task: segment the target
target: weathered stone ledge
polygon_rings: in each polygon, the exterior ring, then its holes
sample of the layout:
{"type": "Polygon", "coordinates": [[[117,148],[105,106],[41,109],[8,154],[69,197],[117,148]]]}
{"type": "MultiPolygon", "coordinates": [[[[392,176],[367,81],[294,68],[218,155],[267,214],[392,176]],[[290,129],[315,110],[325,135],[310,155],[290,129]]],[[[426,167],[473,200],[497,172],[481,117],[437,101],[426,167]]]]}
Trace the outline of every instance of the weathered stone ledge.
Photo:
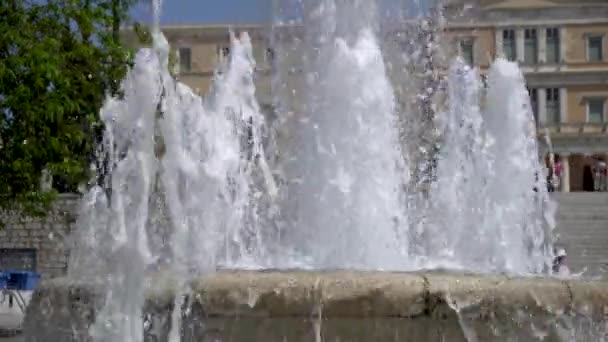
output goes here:
{"type": "MultiPolygon", "coordinates": [[[[280,271],[221,271],[195,279],[191,284],[190,301],[203,305],[208,316],[257,316],[290,317],[299,316],[310,317],[313,311],[321,309],[324,317],[413,317],[434,311],[437,305],[444,303],[456,308],[465,308],[469,306],[508,306],[543,309],[550,313],[560,313],[570,310],[583,310],[590,314],[593,308],[603,315],[605,307],[608,316],[608,281],[565,279],[546,277],[511,277],[504,275],[482,275],[442,272],[420,272],[406,273],[335,271],[330,272],[280,271]]],[[[66,294],[88,293],[85,297],[101,292],[92,284],[71,281],[66,278],[58,278],[41,283],[37,295],[62,292],[66,294]]],[[[146,294],[149,301],[160,303],[172,301],[175,294],[174,281],[165,274],[151,276],[146,294]]]]}
{"type": "Polygon", "coordinates": [[[224,271],[195,280],[192,284],[193,301],[202,304],[208,316],[256,316],[291,317],[295,316],[310,317],[314,310],[321,309],[324,317],[413,317],[430,313],[438,306],[445,303],[455,308],[465,308],[469,306],[501,307],[510,306],[531,310],[537,308],[553,315],[571,310],[583,310],[591,314],[590,308],[603,315],[604,308],[608,309],[608,282],[560,279],[556,278],[528,277],[513,278],[503,275],[481,275],[433,272],[405,273],[339,271],[335,272],[268,272],[224,271]]]}
{"type": "MultiPolygon", "coordinates": [[[[314,320],[323,321],[323,329],[330,336],[342,337],[357,336],[383,336],[390,331],[420,337],[419,341],[436,340],[431,336],[453,337],[455,341],[461,341],[463,324],[467,324],[487,341],[503,341],[492,337],[500,326],[503,331],[501,337],[529,338],[537,333],[530,328],[545,327],[547,333],[557,336],[560,319],[566,317],[571,321],[602,323],[608,310],[608,282],[534,277],[521,277],[513,278],[503,275],[480,275],[440,272],[394,273],[384,272],[222,271],[195,279],[187,296],[182,332],[182,341],[207,341],[197,338],[221,331],[220,336],[239,334],[243,337],[232,341],[283,341],[282,337],[304,331],[314,320]],[[254,332],[260,338],[251,339],[254,332]]],[[[83,341],[101,303],[98,289],[94,285],[72,283],[63,278],[43,283],[34,296],[27,315],[25,327],[26,336],[33,336],[29,341],[40,341],[51,336],[64,338],[58,331],[80,332],[77,337],[83,341]]],[[[169,328],[174,296],[174,281],[166,274],[155,274],[150,280],[146,295],[147,303],[143,311],[155,317],[157,327],[161,326],[156,340],[165,341],[169,328]]],[[[586,334],[590,328],[581,325],[580,331],[586,334]]]]}

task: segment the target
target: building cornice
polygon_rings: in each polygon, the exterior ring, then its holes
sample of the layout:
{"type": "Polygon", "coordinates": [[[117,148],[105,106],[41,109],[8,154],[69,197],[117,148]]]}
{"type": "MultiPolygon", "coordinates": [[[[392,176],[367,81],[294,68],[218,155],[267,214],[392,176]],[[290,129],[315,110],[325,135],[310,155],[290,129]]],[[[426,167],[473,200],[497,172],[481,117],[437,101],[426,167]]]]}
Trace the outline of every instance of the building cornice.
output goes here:
{"type": "Polygon", "coordinates": [[[515,20],[484,22],[475,21],[467,22],[448,22],[446,26],[447,30],[454,29],[499,28],[522,27],[538,26],[542,27],[555,26],[570,26],[593,25],[608,25],[608,17],[603,17],[601,18],[575,19],[545,20],[515,20]]]}
{"type": "Polygon", "coordinates": [[[608,149],[608,134],[588,134],[580,133],[576,134],[568,133],[567,134],[553,133],[551,137],[552,146],[554,153],[562,154],[566,153],[575,154],[586,154],[605,153],[608,149]]]}
{"type": "Polygon", "coordinates": [[[514,0],[500,0],[496,1],[488,2],[481,1],[481,8],[484,10],[522,10],[539,9],[562,8],[592,7],[599,6],[606,6],[607,4],[601,0],[591,1],[587,0],[519,0],[521,1],[514,0]]]}
{"type": "MultiPolygon", "coordinates": [[[[289,25],[251,24],[217,24],[215,25],[165,25],[161,29],[166,36],[172,36],[176,38],[188,39],[189,38],[200,40],[223,40],[228,39],[228,33],[232,30],[237,32],[246,31],[252,36],[252,39],[266,39],[272,34],[276,36],[296,36],[302,34],[305,29],[302,25],[296,24],[289,25]]],[[[608,15],[594,18],[561,19],[505,20],[468,20],[464,21],[454,20],[447,20],[445,27],[446,30],[461,30],[503,28],[525,27],[536,26],[540,27],[561,26],[604,25],[608,25],[608,15]]],[[[382,35],[386,37],[407,31],[409,27],[416,27],[416,24],[420,22],[420,19],[403,20],[398,23],[384,23],[382,31],[382,35]]]]}
{"type": "Polygon", "coordinates": [[[578,72],[574,71],[560,72],[551,72],[545,73],[531,72],[525,73],[527,82],[530,87],[558,87],[584,85],[608,85],[608,69],[604,69],[603,71],[599,70],[590,72],[578,72]]]}
{"type": "Polygon", "coordinates": [[[250,24],[242,23],[240,24],[190,24],[168,25],[164,25],[160,28],[163,30],[188,30],[192,29],[199,30],[203,29],[203,30],[207,29],[211,30],[216,29],[220,29],[224,30],[232,28],[235,29],[267,29],[272,27],[272,25],[264,24],[256,24],[254,23],[250,24]]]}

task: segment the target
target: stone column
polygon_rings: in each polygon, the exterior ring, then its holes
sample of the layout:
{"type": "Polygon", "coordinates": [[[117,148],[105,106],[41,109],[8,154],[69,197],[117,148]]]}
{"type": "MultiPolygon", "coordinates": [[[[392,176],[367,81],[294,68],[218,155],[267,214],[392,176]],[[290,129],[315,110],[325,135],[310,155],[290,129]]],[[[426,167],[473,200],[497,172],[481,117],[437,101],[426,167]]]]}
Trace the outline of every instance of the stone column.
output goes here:
{"type": "Polygon", "coordinates": [[[496,56],[493,56],[496,58],[500,57],[504,57],[503,42],[503,29],[499,28],[496,28],[495,32],[496,56]]]}
{"type": "Polygon", "coordinates": [[[516,60],[521,63],[523,63],[525,58],[525,29],[523,28],[518,28],[515,33],[516,47],[516,60]]]}
{"type": "Polygon", "coordinates": [[[560,122],[563,123],[567,123],[568,121],[568,92],[567,88],[560,88],[559,90],[560,112],[560,122]]]}
{"type": "Polygon", "coordinates": [[[180,58],[181,58],[180,54],[180,50],[178,47],[175,51],[175,62],[172,70],[175,75],[179,75],[181,70],[180,71],[181,62],[180,58]]]}
{"type": "Polygon", "coordinates": [[[566,153],[562,153],[561,155],[560,153],[561,159],[562,168],[561,191],[564,192],[570,192],[570,169],[569,160],[570,154],[566,153]]]}
{"type": "Polygon", "coordinates": [[[566,27],[561,27],[559,30],[559,45],[560,55],[558,59],[558,64],[562,64],[562,62],[566,60],[567,44],[566,45],[567,39],[567,31],[566,27]]]}
{"type": "Polygon", "coordinates": [[[538,126],[543,128],[546,124],[547,118],[546,97],[546,88],[539,88],[537,89],[538,121],[538,126]]]}
{"type": "Polygon", "coordinates": [[[537,29],[537,33],[538,55],[538,60],[540,64],[542,64],[546,63],[546,33],[547,31],[545,27],[541,27],[537,29]]]}

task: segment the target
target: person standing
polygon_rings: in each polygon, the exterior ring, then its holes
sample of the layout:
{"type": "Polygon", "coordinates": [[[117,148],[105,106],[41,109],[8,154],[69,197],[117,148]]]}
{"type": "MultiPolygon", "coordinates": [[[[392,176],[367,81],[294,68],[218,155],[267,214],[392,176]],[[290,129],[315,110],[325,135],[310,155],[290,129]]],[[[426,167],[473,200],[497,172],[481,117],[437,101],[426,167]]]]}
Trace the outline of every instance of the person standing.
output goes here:
{"type": "Polygon", "coordinates": [[[550,192],[554,192],[555,190],[554,183],[554,179],[555,177],[553,172],[553,168],[549,167],[548,169],[547,167],[547,174],[546,181],[547,191],[550,192]]]}
{"type": "Polygon", "coordinates": [[[561,158],[558,157],[557,160],[554,165],[554,188],[556,189],[560,189],[560,185],[562,184],[562,167],[561,158]]]}
{"type": "Polygon", "coordinates": [[[607,189],[607,178],[606,180],[607,165],[605,161],[600,159],[598,162],[599,176],[599,191],[606,191],[607,189]]]}
{"type": "Polygon", "coordinates": [[[598,192],[601,191],[601,173],[600,164],[598,160],[594,159],[592,168],[593,176],[593,188],[594,192],[598,192]]]}
{"type": "Polygon", "coordinates": [[[568,276],[570,275],[570,271],[566,264],[566,256],[567,256],[566,252],[564,248],[558,248],[555,253],[555,257],[553,261],[553,265],[552,269],[553,273],[559,276],[568,276]]]}

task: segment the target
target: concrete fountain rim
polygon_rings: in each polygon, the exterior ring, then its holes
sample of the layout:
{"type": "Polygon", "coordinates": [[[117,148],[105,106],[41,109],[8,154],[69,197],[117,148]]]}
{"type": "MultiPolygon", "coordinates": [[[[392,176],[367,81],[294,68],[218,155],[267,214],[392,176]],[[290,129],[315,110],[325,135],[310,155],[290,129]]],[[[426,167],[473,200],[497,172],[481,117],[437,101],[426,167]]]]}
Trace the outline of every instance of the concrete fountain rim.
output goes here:
{"type": "MultiPolygon", "coordinates": [[[[553,315],[582,313],[600,320],[608,309],[608,282],[584,279],[565,279],[553,277],[529,276],[515,276],[503,274],[478,274],[437,270],[431,271],[399,272],[334,270],[319,271],[269,270],[251,271],[234,269],[217,271],[196,278],[180,290],[179,284],[168,271],[151,274],[146,282],[145,297],[150,306],[172,306],[176,294],[181,294],[189,297],[189,301],[203,307],[207,316],[225,317],[229,316],[298,317],[309,317],[322,307],[323,317],[392,317],[413,318],[431,314],[438,306],[446,305],[456,310],[465,310],[472,307],[490,312],[507,309],[520,309],[553,315]]],[[[63,278],[43,282],[38,292],[41,296],[55,292],[80,293],[101,293],[99,285],[63,278]]]]}

